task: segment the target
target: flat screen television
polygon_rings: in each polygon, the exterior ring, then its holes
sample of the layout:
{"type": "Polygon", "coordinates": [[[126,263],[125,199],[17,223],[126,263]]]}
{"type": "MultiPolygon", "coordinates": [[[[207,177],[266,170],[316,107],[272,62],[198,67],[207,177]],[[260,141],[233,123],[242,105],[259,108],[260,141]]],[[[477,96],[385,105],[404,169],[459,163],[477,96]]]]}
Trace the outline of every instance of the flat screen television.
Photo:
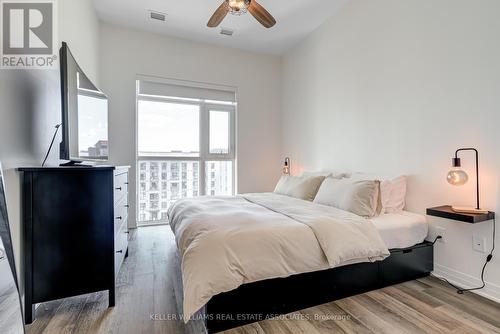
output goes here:
{"type": "Polygon", "coordinates": [[[86,75],[76,61],[67,44],[64,41],[60,51],[60,60],[62,104],[62,141],[60,145],[60,159],[70,161],[66,166],[85,161],[108,161],[108,99],[105,94],[96,87],[86,75]]]}

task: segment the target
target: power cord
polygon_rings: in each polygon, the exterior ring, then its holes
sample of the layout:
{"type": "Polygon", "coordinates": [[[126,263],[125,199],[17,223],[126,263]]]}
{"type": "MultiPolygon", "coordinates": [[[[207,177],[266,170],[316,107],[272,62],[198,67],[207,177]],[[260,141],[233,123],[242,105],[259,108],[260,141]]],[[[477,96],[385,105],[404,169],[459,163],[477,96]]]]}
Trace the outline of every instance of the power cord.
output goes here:
{"type": "MultiPolygon", "coordinates": [[[[478,287],[465,289],[459,287],[453,284],[446,279],[447,278],[435,277],[455,288],[457,293],[459,294],[463,294],[464,292],[468,292],[483,289],[486,285],[484,278],[485,271],[486,267],[491,260],[493,259],[493,255],[495,248],[496,226],[496,218],[493,218],[493,237],[492,248],[490,252],[487,256],[486,260],[482,268],[481,273],[481,277],[482,285],[478,287]]],[[[433,246],[437,241],[437,240],[442,239],[442,236],[437,236],[433,243],[432,242],[433,246]]]]}
{"type": "Polygon", "coordinates": [[[62,124],[58,124],[55,126],[55,130],[56,129],[52,138],[52,140],[49,147],[44,159],[42,163],[42,167],[44,167],[45,164],[52,148],[54,141],[58,132],[59,128],[61,125],[62,124]]]}
{"type": "Polygon", "coordinates": [[[438,235],[432,243],[433,246],[438,240],[442,239],[442,236],[438,235]]]}

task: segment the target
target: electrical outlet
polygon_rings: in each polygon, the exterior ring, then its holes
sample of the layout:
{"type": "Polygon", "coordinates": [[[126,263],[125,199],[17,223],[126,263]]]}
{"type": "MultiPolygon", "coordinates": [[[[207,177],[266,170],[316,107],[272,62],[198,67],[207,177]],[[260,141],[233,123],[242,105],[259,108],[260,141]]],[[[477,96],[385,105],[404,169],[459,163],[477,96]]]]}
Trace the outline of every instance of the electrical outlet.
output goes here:
{"type": "Polygon", "coordinates": [[[482,236],[478,235],[473,235],[473,248],[474,250],[482,253],[486,253],[486,238],[482,236]]]}
{"type": "Polygon", "coordinates": [[[438,242],[446,243],[446,229],[443,227],[439,226],[435,226],[431,225],[429,228],[429,235],[427,240],[432,241],[434,241],[435,240],[437,236],[441,236],[442,238],[437,241],[438,242]]]}
{"type": "Polygon", "coordinates": [[[436,226],[435,230],[436,232],[436,236],[441,236],[442,238],[438,241],[445,243],[446,241],[446,230],[445,228],[440,226],[436,226]]]}

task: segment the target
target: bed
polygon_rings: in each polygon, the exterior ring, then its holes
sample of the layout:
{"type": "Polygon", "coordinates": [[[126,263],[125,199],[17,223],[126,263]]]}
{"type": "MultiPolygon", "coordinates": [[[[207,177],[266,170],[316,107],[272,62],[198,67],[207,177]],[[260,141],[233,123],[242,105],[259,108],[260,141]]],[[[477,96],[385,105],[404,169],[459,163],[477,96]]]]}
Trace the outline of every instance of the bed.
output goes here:
{"type": "Polygon", "coordinates": [[[370,219],[377,229],[386,245],[390,249],[404,249],[422,243],[428,235],[428,225],[425,216],[406,211],[401,211],[403,212],[384,214],[370,219]]]}
{"type": "Polygon", "coordinates": [[[392,285],[428,276],[433,269],[433,245],[429,242],[424,242],[408,248],[390,250],[391,255],[383,261],[371,263],[360,263],[282,278],[271,279],[242,285],[233,291],[219,294],[213,297],[202,311],[205,320],[208,333],[215,333],[255,322],[269,319],[275,317],[362,293],[392,285]]]}
{"type": "Polygon", "coordinates": [[[428,275],[433,269],[433,244],[424,241],[428,233],[425,217],[408,212],[384,214],[369,219],[332,207],[273,193],[243,195],[232,197],[205,197],[178,201],[169,211],[169,220],[181,255],[184,291],[184,317],[187,322],[193,316],[204,316],[208,332],[212,333],[266,319],[355,294],[428,275]]]}

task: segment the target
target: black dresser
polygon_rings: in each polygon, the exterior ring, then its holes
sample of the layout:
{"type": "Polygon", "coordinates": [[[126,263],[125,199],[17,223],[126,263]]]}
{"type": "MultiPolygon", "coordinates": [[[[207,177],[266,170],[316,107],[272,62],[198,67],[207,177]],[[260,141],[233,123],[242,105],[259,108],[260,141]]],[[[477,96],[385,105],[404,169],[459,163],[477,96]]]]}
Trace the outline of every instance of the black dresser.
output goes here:
{"type": "Polygon", "coordinates": [[[104,290],[109,290],[109,306],[115,306],[115,281],[121,265],[128,252],[128,167],[104,167],[70,167],[20,168],[22,187],[22,217],[24,232],[24,254],[25,320],[26,324],[33,323],[35,304],[57,299],[104,290]]]}

